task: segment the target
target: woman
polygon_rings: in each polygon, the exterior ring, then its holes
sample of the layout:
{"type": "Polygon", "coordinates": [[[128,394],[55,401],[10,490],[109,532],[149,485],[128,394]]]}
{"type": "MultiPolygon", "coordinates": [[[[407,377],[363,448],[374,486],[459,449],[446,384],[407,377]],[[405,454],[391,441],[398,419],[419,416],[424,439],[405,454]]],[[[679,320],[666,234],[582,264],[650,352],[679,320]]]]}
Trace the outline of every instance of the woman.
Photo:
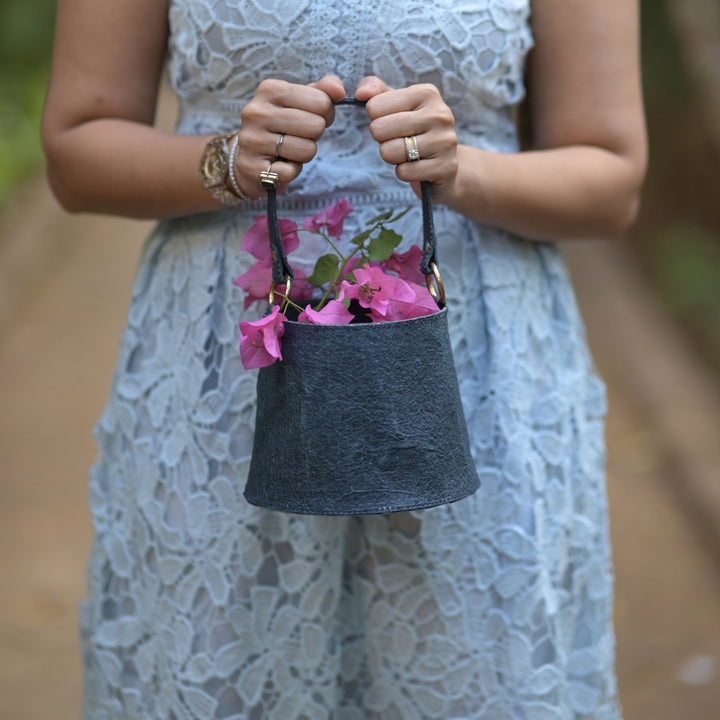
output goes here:
{"type": "MultiPolygon", "coordinates": [[[[410,2],[226,0],[172,0],[168,2],[59,0],[54,64],[43,127],[51,186],[66,209],[162,219],[143,251],[109,403],[96,431],[101,453],[92,473],[90,499],[96,535],[90,566],[90,597],[81,609],[88,718],[397,719],[582,718],[619,719],[613,672],[612,586],[603,471],[603,388],[593,371],[566,271],[551,239],[618,235],[634,219],[645,162],[645,140],[639,83],[637,3],[506,0],[410,2]],[[299,221],[343,196],[356,208],[345,228],[350,234],[381,209],[414,205],[400,230],[409,243],[418,237],[417,181],[431,180],[456,363],[481,490],[467,500],[425,511],[373,517],[323,518],[270,513],[244,503],[242,492],[252,444],[255,377],[241,369],[236,346],[243,296],[231,283],[253,260],[239,248],[242,235],[263,208],[261,173],[279,186],[281,215],[299,221]],[[171,82],[182,103],[176,134],[151,128],[166,48],[171,82]],[[528,69],[532,151],[519,152],[513,109],[523,97],[523,70],[528,69]],[[366,109],[333,107],[347,93],[367,102],[366,109]]],[[[319,249],[309,242],[293,255],[311,264],[319,249]]]]}

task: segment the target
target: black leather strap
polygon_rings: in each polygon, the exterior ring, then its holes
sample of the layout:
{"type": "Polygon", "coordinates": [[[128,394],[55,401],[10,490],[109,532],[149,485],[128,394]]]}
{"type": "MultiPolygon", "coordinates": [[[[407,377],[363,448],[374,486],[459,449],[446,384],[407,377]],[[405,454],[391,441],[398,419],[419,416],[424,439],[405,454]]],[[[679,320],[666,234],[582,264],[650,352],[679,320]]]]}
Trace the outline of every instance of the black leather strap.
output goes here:
{"type": "MultiPolygon", "coordinates": [[[[278,284],[283,284],[289,279],[294,279],[294,273],[287,259],[280,232],[277,211],[277,197],[275,189],[268,189],[267,194],[267,213],[271,250],[273,261],[273,281],[278,284]]],[[[437,241],[434,226],[431,191],[431,183],[427,181],[421,181],[421,193],[423,224],[423,249],[420,264],[420,271],[427,276],[433,274],[432,265],[437,266],[437,241]]],[[[351,97],[346,97],[335,105],[349,105],[364,106],[365,102],[357,100],[351,97]]]]}
{"type": "Polygon", "coordinates": [[[294,280],[294,273],[288,261],[282,241],[277,212],[276,189],[267,189],[267,214],[271,255],[273,261],[272,270],[272,277],[274,282],[278,284],[284,284],[288,278],[294,280]]]}

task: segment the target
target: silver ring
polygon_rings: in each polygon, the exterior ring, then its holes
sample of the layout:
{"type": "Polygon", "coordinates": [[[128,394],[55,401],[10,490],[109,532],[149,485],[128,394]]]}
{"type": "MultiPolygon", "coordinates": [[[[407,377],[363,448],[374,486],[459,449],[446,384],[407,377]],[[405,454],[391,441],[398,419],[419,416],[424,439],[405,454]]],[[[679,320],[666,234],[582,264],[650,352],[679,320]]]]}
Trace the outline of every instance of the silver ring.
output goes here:
{"type": "Polygon", "coordinates": [[[406,156],[408,162],[416,161],[421,159],[417,141],[417,138],[413,135],[411,136],[407,136],[403,138],[405,146],[406,156]]]}
{"type": "Polygon", "coordinates": [[[263,188],[276,190],[279,182],[279,174],[271,171],[272,162],[270,162],[268,166],[267,170],[260,172],[258,177],[263,188]]]}
{"type": "Polygon", "coordinates": [[[282,158],[280,154],[281,147],[283,144],[285,137],[285,133],[281,133],[275,145],[275,160],[281,160],[282,158]]]}

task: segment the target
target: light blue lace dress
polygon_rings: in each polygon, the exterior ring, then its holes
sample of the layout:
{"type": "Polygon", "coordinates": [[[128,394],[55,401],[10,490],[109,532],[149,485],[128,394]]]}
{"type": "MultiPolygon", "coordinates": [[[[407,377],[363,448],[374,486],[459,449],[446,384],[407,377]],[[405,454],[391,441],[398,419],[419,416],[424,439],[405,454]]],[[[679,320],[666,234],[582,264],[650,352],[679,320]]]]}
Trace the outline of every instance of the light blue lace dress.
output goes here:
{"type": "MultiPolygon", "coordinates": [[[[237,347],[243,296],[231,283],[253,260],[239,248],[244,231],[264,206],[257,205],[163,222],[148,240],[140,265],[109,402],[95,430],[101,453],[91,476],[90,501],[96,534],[89,570],[90,594],[81,611],[86,683],[86,720],[578,720],[618,720],[611,625],[612,587],[603,467],[604,388],[593,372],[566,269],[554,244],[525,241],[438,207],[436,221],[460,388],[482,487],[473,497],[449,506],[398,515],[344,518],[292,516],[251,507],[241,497],[252,446],[255,376],[240,365],[237,347]]],[[[351,91],[365,74],[376,74],[393,86],[434,82],[454,111],[461,142],[499,151],[517,151],[513,107],[523,97],[523,62],[530,47],[529,0],[292,0],[169,0],[169,71],[181,102],[180,133],[212,133],[237,128],[240,109],[266,76],[306,83],[334,71],[351,91]]],[[[348,234],[383,208],[413,206],[401,229],[408,244],[419,239],[420,214],[415,197],[380,159],[361,109],[344,107],[321,141],[319,154],[280,202],[280,215],[299,221],[332,201],[346,196],[357,210],[348,221],[348,234]]],[[[320,249],[307,242],[293,257],[310,266],[320,249]]]]}

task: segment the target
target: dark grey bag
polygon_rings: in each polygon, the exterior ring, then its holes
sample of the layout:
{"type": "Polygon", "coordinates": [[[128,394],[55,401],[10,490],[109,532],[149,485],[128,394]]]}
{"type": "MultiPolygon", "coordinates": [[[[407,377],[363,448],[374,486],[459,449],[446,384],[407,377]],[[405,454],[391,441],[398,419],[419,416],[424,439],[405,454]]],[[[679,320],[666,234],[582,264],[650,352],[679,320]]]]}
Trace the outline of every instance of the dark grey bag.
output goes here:
{"type": "MultiPolygon", "coordinates": [[[[317,325],[287,321],[282,342],[283,360],[259,370],[257,385],[257,410],[254,446],[245,495],[248,502],[274,510],[315,515],[357,515],[387,513],[424,508],[456,501],[475,492],[480,484],[471,455],[452,355],[447,322],[447,307],[437,313],[409,320],[341,325],[317,325]]],[[[268,217],[275,264],[272,272],[276,283],[283,283],[293,275],[283,249],[277,219],[274,190],[268,190],[268,217]]],[[[436,245],[428,183],[423,183],[424,244],[421,271],[437,278],[436,245]]]]}

